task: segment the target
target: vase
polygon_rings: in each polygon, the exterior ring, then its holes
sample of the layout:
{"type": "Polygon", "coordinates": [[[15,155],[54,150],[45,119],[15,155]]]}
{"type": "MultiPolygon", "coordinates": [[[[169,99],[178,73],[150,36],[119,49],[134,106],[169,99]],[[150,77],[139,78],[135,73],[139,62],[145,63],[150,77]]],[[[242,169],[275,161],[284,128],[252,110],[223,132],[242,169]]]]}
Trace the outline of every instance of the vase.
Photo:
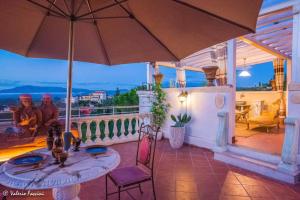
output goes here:
{"type": "Polygon", "coordinates": [[[203,72],[204,71],[206,78],[208,82],[207,86],[212,87],[210,86],[215,86],[214,81],[216,78],[216,73],[218,69],[218,66],[208,66],[206,67],[202,67],[203,72]]]}
{"type": "Polygon", "coordinates": [[[163,78],[163,74],[160,73],[158,74],[153,75],[155,80],[155,82],[158,86],[159,85],[162,83],[163,78]]]}
{"type": "Polygon", "coordinates": [[[185,134],[185,127],[171,127],[170,130],[170,135],[169,140],[170,144],[173,149],[177,149],[181,148],[184,142],[185,134]]]}

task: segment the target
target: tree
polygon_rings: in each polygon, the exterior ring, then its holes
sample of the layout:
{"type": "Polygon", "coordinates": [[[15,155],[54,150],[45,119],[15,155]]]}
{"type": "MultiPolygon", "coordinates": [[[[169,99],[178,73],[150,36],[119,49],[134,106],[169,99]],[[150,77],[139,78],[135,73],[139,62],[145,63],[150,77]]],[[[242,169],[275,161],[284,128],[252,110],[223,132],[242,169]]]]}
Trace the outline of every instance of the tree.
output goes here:
{"type": "Polygon", "coordinates": [[[120,95],[120,91],[118,87],[117,86],[115,96],[119,96],[120,95]]]}

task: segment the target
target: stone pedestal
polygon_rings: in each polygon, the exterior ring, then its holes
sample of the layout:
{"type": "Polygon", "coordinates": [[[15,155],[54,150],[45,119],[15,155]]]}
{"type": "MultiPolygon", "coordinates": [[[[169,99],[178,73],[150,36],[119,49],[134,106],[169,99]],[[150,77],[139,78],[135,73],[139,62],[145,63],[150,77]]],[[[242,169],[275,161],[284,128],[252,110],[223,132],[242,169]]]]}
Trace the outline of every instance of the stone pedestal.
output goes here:
{"type": "Polygon", "coordinates": [[[137,91],[137,93],[139,97],[139,112],[140,114],[149,113],[151,112],[152,103],[153,103],[155,97],[154,96],[152,91],[137,91]]]}

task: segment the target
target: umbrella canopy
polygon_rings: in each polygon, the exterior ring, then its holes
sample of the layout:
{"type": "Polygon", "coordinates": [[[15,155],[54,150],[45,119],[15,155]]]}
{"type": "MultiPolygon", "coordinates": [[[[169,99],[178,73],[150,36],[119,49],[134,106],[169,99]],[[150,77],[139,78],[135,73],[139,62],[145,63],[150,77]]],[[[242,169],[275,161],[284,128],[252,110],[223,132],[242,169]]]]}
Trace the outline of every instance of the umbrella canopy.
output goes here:
{"type": "Polygon", "coordinates": [[[74,19],[74,60],[112,65],[124,63],[153,61],[177,61],[195,52],[223,41],[255,31],[256,22],[262,0],[228,0],[224,1],[216,0],[0,0],[0,48],[30,57],[68,59],[69,20],[74,19]]]}
{"type": "Polygon", "coordinates": [[[66,120],[65,149],[69,149],[70,136],[71,101],[72,91],[72,70],[73,60],[105,64],[110,65],[124,63],[152,61],[177,61],[199,50],[235,37],[254,32],[259,11],[263,0],[228,0],[224,1],[216,0],[0,0],[0,48],[30,57],[68,59],[69,63],[66,111],[66,120]]]}

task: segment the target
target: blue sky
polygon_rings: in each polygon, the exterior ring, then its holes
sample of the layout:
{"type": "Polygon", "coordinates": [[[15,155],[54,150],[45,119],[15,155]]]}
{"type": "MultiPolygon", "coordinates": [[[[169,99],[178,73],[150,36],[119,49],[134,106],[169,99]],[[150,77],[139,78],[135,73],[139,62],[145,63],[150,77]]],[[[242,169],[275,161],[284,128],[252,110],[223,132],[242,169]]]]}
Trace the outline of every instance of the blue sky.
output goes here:
{"type": "MultiPolygon", "coordinates": [[[[53,86],[65,87],[67,74],[67,61],[44,59],[28,58],[2,50],[0,50],[0,67],[1,71],[0,76],[0,89],[9,88],[22,85],[53,86]]],[[[78,88],[99,89],[115,89],[116,87],[128,89],[142,84],[146,82],[146,66],[144,63],[120,65],[111,67],[107,66],[88,63],[75,62],[73,73],[74,87],[78,88]]],[[[272,63],[268,63],[257,66],[253,66],[251,69],[252,77],[248,78],[237,78],[237,82],[238,86],[251,86],[257,84],[260,82],[266,82],[272,78],[273,74],[272,63]]],[[[196,72],[187,72],[187,79],[189,82],[198,83],[204,80],[204,75],[196,72]]],[[[162,68],[161,72],[165,74],[165,80],[175,79],[175,69],[170,69],[162,68]]],[[[285,0],[264,0],[263,8],[279,2],[283,2],[285,0]]]]}

